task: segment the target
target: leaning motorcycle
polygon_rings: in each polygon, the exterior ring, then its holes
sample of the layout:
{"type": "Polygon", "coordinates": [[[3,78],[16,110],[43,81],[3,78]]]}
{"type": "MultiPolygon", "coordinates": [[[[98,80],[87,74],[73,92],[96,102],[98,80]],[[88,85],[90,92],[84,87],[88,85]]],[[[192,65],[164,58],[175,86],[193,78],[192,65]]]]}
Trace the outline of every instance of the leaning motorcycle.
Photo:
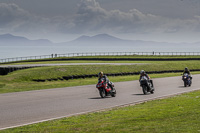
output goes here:
{"type": "Polygon", "coordinates": [[[155,89],[154,88],[152,82],[152,80],[149,80],[146,76],[142,76],[140,80],[140,86],[142,87],[143,93],[146,95],[149,91],[152,95],[153,94],[155,89]]]}
{"type": "Polygon", "coordinates": [[[114,83],[110,82],[110,84],[111,84],[113,88],[113,92],[110,86],[107,84],[109,83],[107,83],[103,80],[101,80],[97,83],[96,88],[98,88],[100,96],[102,97],[100,98],[105,98],[106,96],[110,96],[115,97],[116,95],[116,89],[114,87],[114,83]]]}
{"type": "Polygon", "coordinates": [[[184,73],[186,74],[183,74],[182,79],[184,83],[184,87],[191,86],[192,82],[191,79],[192,81],[192,77],[190,77],[188,73],[184,73]]]}

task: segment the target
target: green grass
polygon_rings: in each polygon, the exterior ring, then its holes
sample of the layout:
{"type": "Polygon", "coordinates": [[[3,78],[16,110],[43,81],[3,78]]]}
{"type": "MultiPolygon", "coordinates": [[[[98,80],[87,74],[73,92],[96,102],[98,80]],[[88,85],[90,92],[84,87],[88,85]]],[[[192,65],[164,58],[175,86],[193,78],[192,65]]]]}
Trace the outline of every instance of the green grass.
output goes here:
{"type": "Polygon", "coordinates": [[[107,111],[91,113],[83,115],[76,116],[36,124],[0,131],[2,133],[20,133],[24,132],[39,133],[85,133],[106,133],[104,132],[113,133],[127,133],[131,132],[138,133],[162,133],[160,132],[169,133],[196,133],[200,132],[200,120],[199,122],[200,114],[200,91],[197,91],[189,93],[169,98],[160,100],[156,100],[139,104],[134,106],[130,106],[121,108],[115,108],[107,111]]]}
{"type": "Polygon", "coordinates": [[[161,62],[155,62],[147,61],[148,64],[138,65],[120,65],[122,66],[114,65],[92,65],[66,66],[56,66],[44,67],[40,67],[23,70],[17,71],[8,75],[3,77],[12,79],[12,81],[19,81],[17,82],[24,81],[32,81],[32,79],[41,79],[58,78],[62,78],[62,76],[80,75],[89,74],[96,74],[100,71],[102,71],[105,73],[111,73],[130,72],[138,72],[143,69],[143,70],[148,71],[152,71],[171,70],[183,70],[186,66],[190,69],[199,69],[200,67],[200,61],[187,61],[161,62]]]}
{"type": "MultiPolygon", "coordinates": [[[[127,133],[131,132],[138,133],[142,132],[147,133],[158,133],[162,132],[167,133],[180,133],[187,132],[196,133],[200,132],[200,120],[199,122],[200,114],[200,91],[193,92],[166,99],[147,102],[138,105],[121,108],[115,108],[108,111],[91,113],[83,115],[75,116],[58,120],[50,121],[22,127],[0,131],[3,133],[20,133],[24,132],[41,133],[51,133],[49,132],[58,133],[72,133],[76,132],[80,133],[101,132],[99,133],[112,132],[123,132],[127,133]]],[[[105,65],[97,65],[89,66],[91,65],[77,66],[63,66],[41,67],[17,71],[4,76],[0,76],[0,93],[17,92],[44,89],[86,85],[91,84],[96,84],[98,78],[82,79],[63,81],[40,82],[42,83],[33,82],[32,79],[37,79],[56,78],[71,75],[92,74],[96,74],[100,71],[104,71],[104,73],[134,72],[137,72],[143,69],[147,71],[170,70],[183,70],[186,65],[190,69],[200,69],[200,61],[133,61],[118,61],[121,63],[148,63],[144,65],[126,65],[121,66],[105,65]]],[[[114,82],[138,80],[139,75],[135,75],[133,76],[129,76],[109,77],[110,80],[114,82]]],[[[181,73],[166,73],[164,74],[150,74],[151,78],[158,78],[165,77],[180,76],[181,73]]],[[[89,61],[68,61],[65,63],[87,62],[91,62],[89,61]]],[[[192,74],[200,74],[200,72],[192,72],[192,74]]],[[[90,61],[93,62],[101,62],[99,61],[90,61]]]]}
{"type": "MultiPolygon", "coordinates": [[[[4,76],[0,76],[0,93],[17,92],[21,91],[38,90],[43,89],[58,88],[62,87],[75,86],[91,84],[95,84],[97,80],[97,78],[89,79],[85,79],[62,81],[53,81],[49,82],[49,81],[43,83],[43,82],[40,83],[32,81],[34,79],[43,79],[58,78],[62,78],[62,76],[80,75],[89,74],[96,74],[100,71],[103,71],[105,73],[110,73],[131,72],[138,72],[143,69],[146,71],[150,71],[171,70],[183,70],[186,66],[190,69],[200,69],[200,61],[150,61],[147,61],[143,62],[137,62],[140,63],[146,63],[148,64],[138,65],[124,65],[120,66],[110,65],[94,65],[72,66],[61,66],[41,67],[33,68],[22,70],[16,71],[4,76]]],[[[137,76],[124,76],[123,78],[119,77],[108,77],[116,79],[117,80],[112,82],[120,81],[129,81],[135,78],[138,79],[139,75],[135,75],[137,76]]],[[[174,74],[170,76],[177,75],[178,74],[174,74]]],[[[164,76],[166,75],[165,73],[164,76]]]]}
{"type": "MultiPolygon", "coordinates": [[[[180,58],[185,59],[196,58],[200,58],[200,55],[192,56],[194,55],[189,55],[185,56],[185,55],[180,56],[172,55],[174,56],[170,56],[164,55],[166,56],[161,56],[155,55],[157,56],[147,55],[142,55],[144,56],[138,55],[128,55],[124,56],[126,55],[120,56],[105,56],[101,55],[103,56],[86,56],[70,57],[60,57],[56,58],[42,59],[35,59],[31,60],[19,61],[16,62],[16,61],[5,63],[0,63],[0,65],[17,64],[38,64],[43,63],[41,64],[54,63],[62,63],[79,62],[89,62],[87,61],[82,60],[85,59],[89,59],[93,58],[97,59],[106,58],[112,58],[116,59],[120,58],[124,59],[122,58],[136,59],[134,58],[147,59],[169,59],[180,58]],[[66,59],[71,59],[70,61],[64,60],[66,59]],[[73,60],[74,59],[76,60],[73,60]],[[78,59],[80,60],[77,60],[78,59]],[[44,61],[45,60],[47,61],[44,61]]],[[[95,61],[95,60],[92,62],[103,62],[101,61],[95,61]]]]}
{"type": "MultiPolygon", "coordinates": [[[[6,79],[11,81],[5,81],[0,81],[0,93],[7,93],[14,92],[27,91],[44,89],[57,88],[65,87],[78,86],[94,84],[98,83],[97,82],[97,78],[88,78],[84,79],[80,79],[64,81],[43,82],[32,82],[34,81],[16,82],[12,81],[13,80],[11,79],[6,79]]],[[[111,81],[116,82],[127,81],[138,80],[139,76],[137,75],[133,75],[135,76],[124,76],[112,77],[108,77],[111,81]]],[[[165,74],[154,74],[150,75],[152,79],[153,78],[169,77],[176,76],[180,76],[180,73],[167,73],[165,74]]],[[[200,74],[200,72],[196,72],[196,74],[200,74]]]]}
{"type": "MultiPolygon", "coordinates": [[[[101,55],[103,56],[86,56],[72,57],[75,58],[150,58],[154,59],[153,58],[157,59],[159,58],[163,59],[168,58],[200,58],[200,55],[180,55],[182,56],[178,55],[124,55],[120,56],[122,55],[116,56],[107,56],[101,55]]],[[[65,58],[63,57],[58,57],[61,58],[65,58]]]]}

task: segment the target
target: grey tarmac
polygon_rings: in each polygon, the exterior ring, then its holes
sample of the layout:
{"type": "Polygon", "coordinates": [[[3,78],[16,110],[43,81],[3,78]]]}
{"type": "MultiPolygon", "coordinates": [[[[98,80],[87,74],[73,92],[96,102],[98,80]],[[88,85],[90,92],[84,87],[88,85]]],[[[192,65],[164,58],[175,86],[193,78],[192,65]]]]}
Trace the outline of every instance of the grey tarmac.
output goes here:
{"type": "Polygon", "coordinates": [[[109,97],[102,99],[100,96],[95,84],[91,85],[72,87],[60,88],[43,90],[31,91],[12,93],[0,94],[0,130],[25,125],[56,119],[70,116],[80,114],[102,110],[108,109],[114,107],[126,105],[130,104],[134,104],[146,101],[175,95],[200,89],[200,85],[199,78],[200,80],[200,75],[193,75],[193,83],[191,87],[184,87],[181,78],[181,76],[175,77],[161,78],[153,79],[155,88],[155,94],[144,95],[138,81],[134,81],[120,82],[115,83],[115,87],[117,91],[117,95],[113,98],[109,97]]]}

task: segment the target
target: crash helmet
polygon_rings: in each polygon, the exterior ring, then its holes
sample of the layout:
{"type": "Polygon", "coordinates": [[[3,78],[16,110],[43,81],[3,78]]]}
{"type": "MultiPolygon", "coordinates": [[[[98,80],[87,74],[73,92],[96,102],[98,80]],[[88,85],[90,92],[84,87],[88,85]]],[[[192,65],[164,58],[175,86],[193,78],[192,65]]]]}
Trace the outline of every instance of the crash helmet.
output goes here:
{"type": "Polygon", "coordinates": [[[145,72],[146,71],[142,70],[141,69],[140,74],[145,74],[145,72]]]}
{"type": "Polygon", "coordinates": [[[103,72],[99,72],[98,75],[99,78],[103,76],[103,72]]]}
{"type": "Polygon", "coordinates": [[[186,66],[184,70],[187,71],[188,71],[188,68],[186,66]]]}

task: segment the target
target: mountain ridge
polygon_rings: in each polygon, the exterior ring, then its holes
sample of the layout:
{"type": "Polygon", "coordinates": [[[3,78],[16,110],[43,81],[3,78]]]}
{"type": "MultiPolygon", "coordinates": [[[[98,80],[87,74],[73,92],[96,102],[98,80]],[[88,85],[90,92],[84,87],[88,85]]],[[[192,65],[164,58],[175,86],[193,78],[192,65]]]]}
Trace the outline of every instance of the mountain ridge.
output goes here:
{"type": "Polygon", "coordinates": [[[144,46],[155,46],[160,45],[164,46],[169,45],[169,46],[178,45],[182,45],[180,44],[187,45],[199,45],[200,43],[200,42],[190,43],[177,43],[159,42],[151,41],[133,40],[127,40],[115,37],[111,35],[107,34],[98,34],[93,36],[89,36],[83,35],[71,41],[59,43],[54,43],[47,39],[42,39],[32,40],[28,39],[25,37],[21,36],[17,36],[10,34],[3,34],[1,35],[0,36],[0,43],[1,47],[3,45],[15,46],[22,45],[27,46],[32,45],[36,46],[51,45],[64,46],[62,45],[75,46],[116,46],[126,46],[124,45],[131,46],[137,46],[135,47],[144,46]]]}
{"type": "Polygon", "coordinates": [[[43,39],[31,40],[25,37],[12,35],[13,34],[4,34],[0,35],[0,45],[14,45],[12,46],[21,45],[28,45],[26,46],[33,45],[37,45],[41,44],[46,45],[52,45],[53,43],[47,39],[43,39]]]}

